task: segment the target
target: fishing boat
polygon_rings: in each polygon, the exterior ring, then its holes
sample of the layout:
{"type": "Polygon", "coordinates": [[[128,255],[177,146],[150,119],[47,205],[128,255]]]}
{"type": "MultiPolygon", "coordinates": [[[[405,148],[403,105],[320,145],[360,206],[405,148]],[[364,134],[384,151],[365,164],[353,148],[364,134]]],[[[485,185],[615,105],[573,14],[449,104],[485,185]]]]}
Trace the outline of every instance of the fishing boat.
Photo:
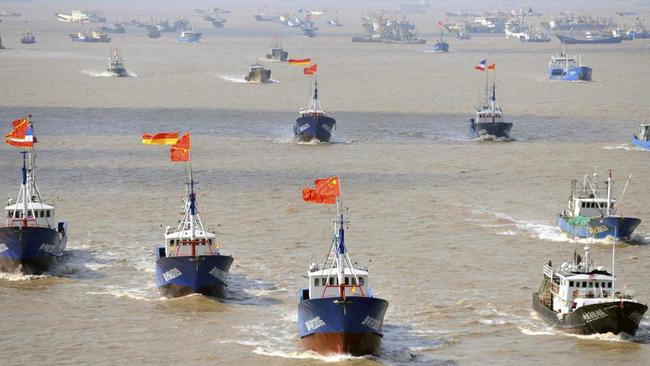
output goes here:
{"type": "Polygon", "coordinates": [[[0,50],[3,49],[7,49],[3,46],[2,42],[2,38],[0,33],[0,50]]]}
{"type": "Polygon", "coordinates": [[[156,26],[150,25],[146,25],[147,34],[149,38],[159,38],[161,37],[161,33],[156,26]]]}
{"type": "Polygon", "coordinates": [[[639,131],[635,134],[633,134],[632,141],[634,145],[647,150],[650,150],[650,124],[646,123],[642,123],[639,127],[639,131]]]}
{"type": "Polygon", "coordinates": [[[630,294],[616,286],[615,265],[615,245],[612,246],[612,265],[611,272],[604,267],[593,265],[590,256],[590,247],[587,243],[584,248],[583,258],[574,251],[572,263],[563,263],[560,267],[554,268],[551,261],[544,265],[543,272],[543,280],[538,292],[533,293],[532,300],[532,307],[545,321],[566,332],[583,335],[613,333],[618,334],[625,333],[631,336],[636,334],[639,324],[647,309],[647,305],[640,303],[630,294]]]}
{"type": "Polygon", "coordinates": [[[488,139],[505,139],[509,138],[513,123],[504,121],[503,116],[503,112],[501,108],[497,103],[496,98],[496,90],[495,83],[493,81],[491,97],[488,93],[488,89],[486,84],[485,101],[482,106],[477,109],[475,117],[470,119],[469,130],[471,138],[488,139]]]}
{"type": "Polygon", "coordinates": [[[259,61],[252,64],[249,69],[249,74],[245,78],[245,80],[251,83],[266,83],[270,82],[271,78],[271,70],[265,69],[263,63],[262,65],[259,61]]]}
{"type": "Polygon", "coordinates": [[[319,29],[313,22],[309,21],[310,22],[305,22],[301,27],[303,34],[307,37],[311,38],[316,37],[318,29],[319,29]]]}
{"type": "Polygon", "coordinates": [[[116,48],[114,48],[111,53],[109,58],[108,67],[107,71],[115,76],[119,77],[123,77],[130,76],[125,68],[123,59],[122,59],[120,51],[116,48]]]}
{"type": "Polygon", "coordinates": [[[343,25],[339,18],[337,16],[336,18],[328,20],[327,23],[329,26],[336,27],[342,27],[343,25]]]}
{"type": "Polygon", "coordinates": [[[463,29],[457,31],[456,38],[459,40],[470,40],[471,38],[471,37],[470,33],[469,33],[463,29]]]}
{"type": "Polygon", "coordinates": [[[553,55],[549,64],[549,80],[572,81],[591,81],[592,72],[592,68],[587,66],[583,66],[579,57],[576,62],[576,56],[568,56],[564,50],[558,55],[553,55]]]}
{"type": "Polygon", "coordinates": [[[98,30],[94,30],[90,32],[84,32],[80,31],[73,33],[69,35],[72,41],[77,42],[85,42],[90,43],[101,42],[106,43],[111,41],[111,38],[106,35],[108,34],[98,30]]]}
{"type": "Polygon", "coordinates": [[[202,33],[196,33],[192,31],[191,27],[188,26],[186,30],[181,31],[180,35],[177,37],[178,42],[189,43],[198,43],[202,35],[202,33]]]}
{"type": "Polygon", "coordinates": [[[526,43],[547,43],[551,41],[551,39],[545,32],[541,31],[533,31],[530,27],[524,34],[519,37],[520,41],[526,43]]]}
{"type": "Polygon", "coordinates": [[[108,33],[126,33],[126,30],[123,25],[118,22],[115,22],[112,27],[109,27],[103,26],[100,28],[103,32],[108,33]]]}
{"type": "Polygon", "coordinates": [[[266,55],[266,58],[271,60],[278,61],[286,62],[288,57],[288,52],[284,50],[280,44],[279,43],[275,43],[271,49],[271,53],[266,55]]]}
{"type": "Polygon", "coordinates": [[[11,133],[7,135],[6,143],[12,146],[22,148],[22,167],[21,171],[22,181],[17,198],[9,200],[8,204],[5,208],[6,221],[4,226],[0,226],[0,272],[16,272],[26,274],[40,274],[50,269],[56,258],[63,256],[67,241],[67,225],[63,222],[55,223],[55,206],[51,203],[47,203],[43,200],[35,179],[35,151],[34,147],[37,142],[30,117],[14,121],[11,133]]]}
{"type": "Polygon", "coordinates": [[[323,142],[330,142],[332,131],[336,126],[336,122],[334,118],[327,116],[321,107],[318,96],[318,87],[315,73],[312,82],[312,93],[308,105],[306,109],[301,108],[293,128],[295,137],[298,141],[305,142],[310,142],[314,141],[323,142]]]}
{"type": "MultiPolygon", "coordinates": [[[[369,274],[367,269],[355,268],[346,247],[344,226],[348,224],[343,215],[337,176],[332,178],[316,180],[317,190],[324,185],[329,187],[324,189],[332,190],[331,185],[335,186],[336,194],[327,198],[336,198],[337,211],[334,227],[334,234],[329,253],[321,267],[313,263],[307,272],[308,286],[300,290],[298,309],[298,331],[301,343],[304,348],[322,354],[343,353],[358,356],[378,353],[382,337],[384,316],[388,307],[388,302],[374,296],[369,284],[369,274]]],[[[308,201],[312,200],[303,191],[303,198],[308,201]]],[[[334,201],[325,202],[311,201],[321,203],[334,203],[334,201]]]]}
{"type": "MultiPolygon", "coordinates": [[[[573,237],[599,239],[622,240],[629,239],[641,220],[637,218],[618,215],[616,207],[617,201],[613,196],[611,170],[603,188],[597,173],[585,176],[580,187],[577,187],[577,180],[571,180],[571,194],[569,198],[568,207],[555,217],[555,221],[562,231],[573,237]]],[[[623,193],[629,184],[630,178],[628,178],[623,193]]]]}
{"type": "Polygon", "coordinates": [[[438,22],[438,26],[440,29],[440,37],[436,42],[433,47],[433,51],[436,52],[449,52],[449,45],[444,39],[444,27],[442,23],[443,22],[438,22]]]}
{"type": "Polygon", "coordinates": [[[22,34],[22,35],[20,40],[22,44],[35,44],[36,42],[36,38],[32,32],[28,30],[22,34]]]}
{"type": "MultiPolygon", "coordinates": [[[[188,158],[187,194],[181,218],[177,227],[168,226],[165,231],[165,244],[156,248],[156,279],[161,295],[170,298],[183,296],[195,293],[216,297],[223,297],[229,271],[233,261],[233,256],[222,254],[214,232],[206,229],[199,215],[196,196],[194,189],[195,183],[190,162],[188,158]]],[[[189,133],[180,139],[187,138],[189,147],[189,133]]]]}
{"type": "Polygon", "coordinates": [[[584,38],[580,38],[571,36],[557,34],[556,37],[564,44],[614,44],[623,42],[623,37],[619,36],[600,36],[591,34],[590,32],[586,32],[584,38]]]}

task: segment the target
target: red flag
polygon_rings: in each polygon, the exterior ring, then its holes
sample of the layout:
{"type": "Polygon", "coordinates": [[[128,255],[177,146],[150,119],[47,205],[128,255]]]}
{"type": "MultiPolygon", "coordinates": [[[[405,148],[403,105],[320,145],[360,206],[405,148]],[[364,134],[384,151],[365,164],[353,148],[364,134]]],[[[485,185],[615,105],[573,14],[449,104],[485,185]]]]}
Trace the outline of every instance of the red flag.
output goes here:
{"type": "Polygon", "coordinates": [[[303,190],[303,200],[309,202],[327,204],[335,204],[338,196],[340,196],[340,190],[339,177],[331,177],[327,178],[317,179],[314,181],[315,185],[315,190],[306,186],[303,190]]]}
{"type": "Polygon", "coordinates": [[[190,161],[190,152],[191,146],[190,133],[188,132],[181,137],[175,144],[171,145],[170,150],[170,156],[172,162],[177,162],[190,161]]]}
{"type": "Polygon", "coordinates": [[[313,64],[312,66],[305,68],[304,69],[304,74],[307,75],[313,75],[317,73],[317,64],[313,64]]]}
{"type": "Polygon", "coordinates": [[[9,134],[5,135],[6,139],[6,143],[12,146],[19,147],[33,147],[33,145],[36,140],[33,135],[33,131],[28,119],[20,119],[12,122],[12,130],[9,134]]]}
{"type": "Polygon", "coordinates": [[[311,63],[311,59],[310,58],[307,58],[303,59],[290,59],[287,61],[289,65],[303,66],[312,64],[311,63]]]}
{"type": "Polygon", "coordinates": [[[495,70],[496,68],[496,64],[491,64],[486,68],[489,70],[495,70]]]}

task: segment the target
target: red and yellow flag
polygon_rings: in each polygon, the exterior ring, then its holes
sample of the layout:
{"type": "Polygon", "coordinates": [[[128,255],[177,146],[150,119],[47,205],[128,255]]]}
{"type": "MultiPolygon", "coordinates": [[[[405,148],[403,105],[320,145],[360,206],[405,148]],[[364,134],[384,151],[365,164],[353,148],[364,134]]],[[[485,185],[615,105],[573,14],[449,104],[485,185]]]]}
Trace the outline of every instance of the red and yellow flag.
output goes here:
{"type": "Polygon", "coordinates": [[[175,144],[179,140],[178,136],[178,132],[163,132],[157,133],[152,135],[143,133],[142,138],[142,143],[145,144],[171,145],[175,144]]]}
{"type": "Polygon", "coordinates": [[[491,65],[487,66],[487,69],[490,70],[495,70],[496,68],[496,64],[489,64],[491,65]]]}
{"type": "Polygon", "coordinates": [[[172,162],[179,162],[190,161],[190,152],[191,146],[190,133],[188,132],[181,137],[177,142],[171,145],[170,150],[170,156],[172,162]]]}
{"type": "Polygon", "coordinates": [[[311,63],[311,59],[309,58],[305,58],[307,59],[290,59],[287,61],[289,65],[303,66],[312,64],[311,63]]]}
{"type": "Polygon", "coordinates": [[[5,136],[6,140],[4,141],[9,145],[17,147],[33,147],[36,141],[33,135],[33,131],[27,118],[12,121],[12,129],[10,133],[5,136]]]}
{"type": "Polygon", "coordinates": [[[315,190],[306,186],[303,190],[303,201],[309,202],[327,204],[335,204],[338,196],[340,196],[340,190],[339,177],[334,177],[317,179],[314,181],[315,185],[315,190]]]}
{"type": "Polygon", "coordinates": [[[307,75],[313,75],[317,73],[317,64],[313,64],[312,66],[305,68],[304,69],[304,74],[307,75]]]}

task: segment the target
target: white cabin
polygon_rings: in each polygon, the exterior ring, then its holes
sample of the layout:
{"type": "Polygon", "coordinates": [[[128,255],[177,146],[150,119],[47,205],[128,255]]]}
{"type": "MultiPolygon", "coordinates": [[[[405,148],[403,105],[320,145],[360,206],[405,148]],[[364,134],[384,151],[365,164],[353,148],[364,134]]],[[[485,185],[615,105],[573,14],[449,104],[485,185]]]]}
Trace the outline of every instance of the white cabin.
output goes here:
{"type": "Polygon", "coordinates": [[[594,173],[592,176],[585,175],[582,185],[578,188],[576,179],[572,180],[571,187],[571,194],[569,197],[568,207],[564,211],[563,216],[570,216],[575,217],[579,216],[588,217],[593,217],[616,216],[616,199],[613,197],[611,173],[609,174],[604,187],[600,184],[598,175],[594,173]]]}
{"type": "Polygon", "coordinates": [[[552,309],[557,312],[566,314],[575,310],[583,306],[597,303],[610,302],[615,298],[620,298],[620,294],[615,294],[613,285],[614,279],[613,275],[601,267],[588,272],[585,271],[585,266],[564,263],[559,271],[555,271],[548,264],[544,266],[544,277],[551,282],[550,291],[553,295],[552,309]]]}
{"type": "MultiPolygon", "coordinates": [[[[24,205],[21,203],[17,203],[11,204],[5,207],[6,226],[22,226],[25,224],[28,226],[33,226],[54,227],[55,220],[54,213],[54,207],[40,202],[28,201],[26,214],[24,205]]],[[[14,201],[11,199],[10,203],[14,201]]]]}
{"type": "Polygon", "coordinates": [[[309,285],[309,299],[333,297],[340,297],[340,285],[344,286],[345,296],[369,296],[368,272],[364,270],[345,268],[343,274],[343,282],[339,284],[338,271],[337,267],[320,270],[317,266],[312,265],[312,268],[308,271],[309,285]]]}
{"type": "Polygon", "coordinates": [[[214,233],[208,232],[201,229],[195,229],[194,238],[190,229],[177,231],[168,227],[165,237],[165,252],[167,257],[178,256],[188,256],[213,255],[218,252],[219,246],[216,241],[216,237],[214,233]]]}

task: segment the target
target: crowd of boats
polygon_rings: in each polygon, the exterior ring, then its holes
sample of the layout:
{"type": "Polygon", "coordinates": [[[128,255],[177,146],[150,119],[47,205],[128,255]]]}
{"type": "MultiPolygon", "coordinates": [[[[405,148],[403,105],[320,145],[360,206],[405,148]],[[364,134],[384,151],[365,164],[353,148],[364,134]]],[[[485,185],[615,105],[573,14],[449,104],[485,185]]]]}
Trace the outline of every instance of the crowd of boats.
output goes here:
{"type": "MultiPolygon", "coordinates": [[[[629,177],[619,197],[615,196],[611,170],[604,180],[598,172],[585,175],[580,185],[573,179],[567,207],[555,216],[555,223],[568,237],[586,240],[581,254],[574,250],[572,259],[555,268],[550,261],[543,266],[541,286],[532,295],[531,307],[546,321],[567,332],[582,334],[615,333],[635,334],[648,307],[618,285],[615,270],[616,242],[630,240],[641,219],[619,214],[619,203],[630,181],[629,177]],[[612,242],[611,270],[595,264],[591,257],[591,242],[612,242]]],[[[344,218],[339,176],[314,180],[314,187],[303,188],[302,197],[305,202],[337,205],[330,250],[320,265],[312,262],[307,272],[307,286],[298,290],[297,333],[304,348],[323,354],[342,353],[355,355],[378,354],[382,338],[384,318],[389,304],[387,300],[375,296],[370,286],[368,269],[357,267],[351,259],[345,237],[345,229],[349,222],[344,218]]],[[[142,136],[143,143],[150,145],[169,145],[172,160],[186,163],[186,192],[178,225],[166,227],[162,236],[164,243],[154,248],[156,267],[155,282],[162,296],[177,297],[198,293],[208,296],[223,297],[234,258],[224,252],[213,229],[207,228],[200,215],[190,156],[190,133],[161,132],[142,136]]],[[[34,134],[34,122],[31,115],[14,121],[6,139],[6,144],[20,149],[22,160],[18,193],[5,207],[6,224],[0,227],[0,271],[39,274],[49,270],[64,254],[68,238],[68,225],[55,219],[55,205],[43,199],[36,181],[34,158],[38,140],[34,134]]],[[[289,53],[277,42],[265,57],[270,60],[306,66],[303,73],[311,77],[310,103],[300,111],[293,127],[295,140],[329,142],[337,121],[325,113],[320,105],[316,65],[309,59],[288,59],[289,53]]],[[[482,59],[474,68],[486,75],[484,100],[469,120],[469,137],[481,139],[508,139],[514,123],[505,119],[501,106],[497,103],[496,82],[490,75],[497,66],[482,59]]],[[[368,42],[374,42],[377,34],[381,42],[418,43],[412,23],[388,17],[366,18],[368,42]]],[[[579,56],[568,56],[564,50],[549,62],[549,78],[555,80],[591,80],[591,68],[581,65],[579,56]]],[[[271,80],[271,72],[258,61],[250,67],[246,80],[262,84],[271,80]]],[[[109,58],[107,71],[117,76],[128,76],[120,51],[114,48],[109,58]]],[[[650,124],[641,124],[631,140],[636,145],[650,150],[650,124]]],[[[189,24],[175,25],[186,42],[198,41],[201,33],[193,33],[189,24]]],[[[84,39],[106,39],[107,35],[79,32],[70,36],[73,40],[83,42],[108,42],[103,40],[89,41],[84,39]]],[[[99,16],[87,17],[77,14],[73,17],[59,17],[67,22],[89,22],[99,16]]],[[[196,11],[210,17],[224,12],[196,11]]],[[[445,43],[443,30],[445,26],[441,24],[441,34],[437,44],[445,43]]],[[[117,23],[110,31],[120,33],[117,23]]]]}

